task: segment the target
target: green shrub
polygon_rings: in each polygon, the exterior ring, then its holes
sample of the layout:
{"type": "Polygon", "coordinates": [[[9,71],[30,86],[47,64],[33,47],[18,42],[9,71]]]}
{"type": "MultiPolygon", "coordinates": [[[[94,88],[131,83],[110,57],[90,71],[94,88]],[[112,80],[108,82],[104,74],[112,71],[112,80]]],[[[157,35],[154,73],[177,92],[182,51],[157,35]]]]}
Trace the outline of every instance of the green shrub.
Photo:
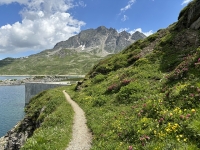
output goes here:
{"type": "Polygon", "coordinates": [[[94,83],[98,83],[104,80],[105,80],[106,76],[102,74],[99,74],[95,76],[92,80],[94,83]]]}
{"type": "Polygon", "coordinates": [[[153,34],[147,37],[147,41],[148,40],[151,42],[155,41],[158,37],[158,34],[156,33],[154,34],[153,34]]]}
{"type": "Polygon", "coordinates": [[[98,97],[93,99],[93,107],[100,107],[105,105],[107,101],[107,97],[103,95],[102,95],[98,96],[98,97]]]}
{"type": "Polygon", "coordinates": [[[120,104],[129,104],[139,100],[142,98],[143,98],[144,95],[142,94],[145,90],[145,89],[144,85],[140,84],[142,83],[132,82],[126,86],[121,87],[121,88],[117,95],[116,102],[120,104]]]}

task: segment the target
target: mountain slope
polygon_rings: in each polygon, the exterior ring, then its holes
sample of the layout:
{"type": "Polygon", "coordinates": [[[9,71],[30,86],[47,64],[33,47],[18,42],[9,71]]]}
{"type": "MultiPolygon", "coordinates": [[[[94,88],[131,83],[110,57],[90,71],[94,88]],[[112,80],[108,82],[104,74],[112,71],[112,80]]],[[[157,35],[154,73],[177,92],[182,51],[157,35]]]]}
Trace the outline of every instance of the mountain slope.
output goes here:
{"type": "MultiPolygon", "coordinates": [[[[200,67],[200,40],[199,24],[196,22],[196,28],[186,23],[191,9],[192,11],[189,18],[193,20],[192,24],[198,20],[198,17],[192,18],[200,8],[200,0],[193,0],[188,6],[181,11],[178,22],[171,25],[166,29],[159,30],[158,32],[143,40],[138,41],[112,57],[104,59],[93,68],[88,74],[86,78],[75,87],[65,87],[70,94],[82,107],[85,110],[88,122],[87,123],[93,134],[92,150],[111,150],[115,149],[120,150],[170,150],[174,149],[181,150],[200,150],[200,123],[199,119],[200,115],[200,81],[199,77],[200,67]]],[[[64,141],[63,144],[66,144],[66,140],[62,134],[66,135],[64,130],[68,122],[66,114],[61,111],[69,110],[69,118],[71,112],[63,103],[59,103],[63,100],[59,91],[65,90],[61,88],[44,92],[33,98],[30,105],[26,108],[29,118],[40,124],[42,120],[44,121],[41,125],[28,140],[23,149],[39,149],[37,148],[49,149],[49,144],[52,148],[61,149],[60,137],[64,141]]],[[[5,64],[12,60],[8,59],[5,64]]],[[[18,133],[17,136],[22,136],[18,133]]]]}
{"type": "Polygon", "coordinates": [[[101,26],[96,29],[90,29],[82,31],[77,35],[72,37],[65,41],[60,42],[55,45],[54,49],[58,50],[61,49],[74,49],[78,51],[85,51],[89,52],[94,53],[100,56],[105,56],[111,53],[111,54],[119,52],[127,46],[136,41],[140,39],[143,39],[147,37],[142,33],[138,32],[138,31],[131,35],[131,34],[125,31],[119,33],[114,29],[112,28],[108,29],[103,26],[101,26]]]}
{"type": "Polygon", "coordinates": [[[84,74],[89,70],[90,70],[92,66],[98,62],[103,57],[98,57],[98,56],[83,52],[79,53],[75,51],[64,49],[57,52],[56,52],[52,55],[49,56],[50,51],[44,51],[38,54],[29,56],[30,57],[24,58],[15,59],[11,58],[8,58],[0,61],[0,74],[3,75],[14,75],[12,74],[21,75],[27,74],[30,75],[55,75],[76,74],[84,74]]]}
{"type": "Polygon", "coordinates": [[[70,91],[73,98],[82,106],[86,113],[88,121],[88,125],[91,129],[94,137],[92,149],[117,149],[122,150],[126,149],[143,150],[156,149],[160,150],[169,149],[179,149],[196,150],[200,149],[200,123],[199,119],[200,115],[200,80],[199,76],[200,68],[200,34],[199,30],[200,24],[198,21],[200,19],[200,15],[195,16],[200,9],[200,0],[194,0],[185,8],[181,11],[178,22],[171,25],[168,28],[160,30],[156,33],[148,37],[144,40],[140,40],[131,45],[118,54],[101,61],[90,71],[83,82],[79,82],[74,91],[70,91]],[[191,21],[188,25],[188,18],[191,21]]]}
{"type": "Polygon", "coordinates": [[[107,56],[118,52],[138,39],[142,39],[146,37],[141,33],[137,32],[132,35],[124,31],[119,33],[113,28],[108,29],[102,26],[98,28],[82,31],[77,35],[70,38],[66,41],[61,42],[56,44],[53,49],[43,51],[40,53],[27,57],[15,59],[11,58],[7,58],[3,60],[0,60],[0,75],[25,75],[23,74],[32,75],[53,75],[76,74],[86,74],[98,61],[107,56]]]}

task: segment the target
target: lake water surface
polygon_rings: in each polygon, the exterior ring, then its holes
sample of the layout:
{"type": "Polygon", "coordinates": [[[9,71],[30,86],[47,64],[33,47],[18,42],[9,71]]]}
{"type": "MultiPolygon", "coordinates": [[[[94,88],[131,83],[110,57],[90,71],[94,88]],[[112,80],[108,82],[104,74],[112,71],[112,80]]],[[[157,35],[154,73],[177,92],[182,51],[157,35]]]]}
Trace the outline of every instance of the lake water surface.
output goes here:
{"type": "MultiPolygon", "coordinates": [[[[25,86],[23,85],[19,85],[15,86],[0,86],[0,137],[4,136],[6,133],[8,131],[18,123],[16,122],[18,122],[23,119],[24,115],[25,97],[25,86]]],[[[1,75],[0,80],[8,79],[11,79],[9,75],[9,77],[8,78],[4,77],[4,79],[1,75]]],[[[16,79],[16,77],[15,78],[11,78],[13,79],[16,79]]]]}

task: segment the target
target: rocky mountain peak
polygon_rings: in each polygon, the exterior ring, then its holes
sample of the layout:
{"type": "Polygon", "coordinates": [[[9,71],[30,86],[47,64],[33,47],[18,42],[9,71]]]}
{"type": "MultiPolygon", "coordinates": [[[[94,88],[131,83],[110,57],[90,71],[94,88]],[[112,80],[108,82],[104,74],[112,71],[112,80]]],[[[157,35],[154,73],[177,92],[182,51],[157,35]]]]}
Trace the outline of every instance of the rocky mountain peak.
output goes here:
{"type": "Polygon", "coordinates": [[[60,42],[55,45],[54,50],[63,49],[70,49],[80,52],[78,51],[83,51],[95,54],[102,56],[105,56],[111,53],[116,53],[120,51],[137,40],[142,39],[144,39],[146,36],[139,32],[137,32],[132,35],[129,33],[125,31],[118,33],[116,29],[110,28],[109,29],[104,26],[101,26],[95,29],[89,29],[81,31],[79,34],[69,38],[68,40],[60,42]]]}
{"type": "Polygon", "coordinates": [[[118,32],[113,28],[109,28],[109,33],[112,34],[118,34],[118,32]]]}
{"type": "Polygon", "coordinates": [[[95,30],[99,31],[104,30],[109,30],[104,26],[100,26],[95,30]]]}
{"type": "Polygon", "coordinates": [[[136,32],[132,34],[131,39],[133,40],[144,39],[146,36],[142,33],[138,31],[136,31],[136,32]]]}
{"type": "Polygon", "coordinates": [[[131,36],[131,34],[125,31],[123,31],[119,33],[119,36],[123,37],[127,39],[131,36]]]}
{"type": "Polygon", "coordinates": [[[108,31],[109,33],[109,30],[104,26],[101,26],[96,29],[97,33],[102,33],[100,34],[106,35],[108,31]]]}

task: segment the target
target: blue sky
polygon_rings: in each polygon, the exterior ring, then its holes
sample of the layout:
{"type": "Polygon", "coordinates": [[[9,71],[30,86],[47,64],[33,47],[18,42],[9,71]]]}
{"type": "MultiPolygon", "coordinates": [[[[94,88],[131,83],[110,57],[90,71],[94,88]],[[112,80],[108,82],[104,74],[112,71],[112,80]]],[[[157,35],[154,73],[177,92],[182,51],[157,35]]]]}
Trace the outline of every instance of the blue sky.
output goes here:
{"type": "Polygon", "coordinates": [[[0,0],[0,59],[11,57],[15,58],[27,56],[31,54],[37,53],[43,50],[52,48],[57,42],[66,40],[70,37],[78,33],[82,30],[103,26],[115,28],[119,32],[125,30],[128,32],[133,33],[137,31],[143,32],[144,34],[149,35],[157,31],[158,29],[165,28],[176,21],[180,11],[192,0],[0,0]]]}

